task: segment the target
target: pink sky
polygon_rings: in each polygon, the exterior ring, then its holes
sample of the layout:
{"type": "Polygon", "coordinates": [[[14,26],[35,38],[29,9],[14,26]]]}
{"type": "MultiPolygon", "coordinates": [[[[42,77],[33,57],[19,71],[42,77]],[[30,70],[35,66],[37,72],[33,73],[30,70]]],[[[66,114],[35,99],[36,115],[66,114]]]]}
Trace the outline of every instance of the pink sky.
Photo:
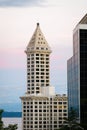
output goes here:
{"type": "Polygon", "coordinates": [[[19,49],[13,48],[8,49],[4,48],[5,49],[1,49],[0,54],[0,69],[14,69],[18,68],[16,69],[20,68],[18,69],[23,68],[21,69],[25,68],[25,61],[26,63],[25,59],[25,55],[23,49],[17,48],[19,49]]]}
{"type": "MultiPolygon", "coordinates": [[[[46,3],[43,4],[43,6],[34,6],[29,6],[25,7],[25,6],[22,7],[18,6],[18,7],[14,6],[10,6],[6,5],[6,7],[2,7],[0,3],[0,73],[0,79],[1,79],[0,83],[0,87],[7,85],[9,90],[9,97],[11,97],[10,92],[11,88],[8,87],[11,86],[16,86],[13,90],[17,89],[17,86],[22,86],[21,92],[22,90],[22,93],[25,88],[26,84],[26,78],[23,77],[26,77],[26,55],[24,52],[29,41],[36,27],[36,23],[39,22],[40,24],[41,29],[49,44],[52,49],[51,59],[50,63],[51,63],[50,67],[51,75],[51,84],[55,86],[58,93],[66,93],[67,85],[67,60],[72,56],[73,30],[82,17],[87,13],[87,0],[72,0],[74,1],[66,0],[60,0],[62,1],[56,0],[46,0],[46,3]],[[8,81],[6,75],[8,72],[8,76],[12,75],[10,78],[8,77],[8,81]]],[[[17,94],[17,97],[21,96],[17,94]]],[[[15,96],[14,98],[16,100],[17,100],[15,96]]],[[[8,99],[11,100],[12,103],[12,99],[8,99]]]]}

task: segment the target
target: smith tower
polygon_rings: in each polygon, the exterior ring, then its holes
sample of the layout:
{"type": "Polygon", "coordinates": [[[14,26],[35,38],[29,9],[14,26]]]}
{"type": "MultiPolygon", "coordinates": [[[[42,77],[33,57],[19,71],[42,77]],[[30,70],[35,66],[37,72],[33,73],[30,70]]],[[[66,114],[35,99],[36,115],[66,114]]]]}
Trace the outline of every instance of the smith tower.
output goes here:
{"type": "Polygon", "coordinates": [[[42,87],[46,87],[50,86],[49,70],[49,56],[51,52],[51,50],[42,32],[41,31],[39,24],[38,22],[37,25],[37,26],[35,31],[28,45],[26,50],[27,58],[27,93],[30,94],[36,94],[41,93],[41,89],[42,87]]]}
{"type": "Polygon", "coordinates": [[[56,130],[56,129],[61,127],[63,122],[64,122],[63,118],[66,117],[67,117],[67,99],[66,95],[62,95],[55,94],[55,89],[54,87],[50,85],[50,66],[49,68],[50,62],[50,56],[51,50],[40,28],[40,27],[38,22],[34,33],[26,49],[27,59],[27,91],[24,96],[21,97],[22,103],[22,130],[56,130]]]}

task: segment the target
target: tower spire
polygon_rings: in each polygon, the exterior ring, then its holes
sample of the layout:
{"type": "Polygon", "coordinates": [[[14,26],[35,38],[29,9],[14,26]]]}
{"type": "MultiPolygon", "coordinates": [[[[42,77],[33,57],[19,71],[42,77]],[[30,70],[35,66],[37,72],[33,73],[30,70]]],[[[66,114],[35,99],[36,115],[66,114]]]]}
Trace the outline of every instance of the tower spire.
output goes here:
{"type": "Polygon", "coordinates": [[[27,47],[27,51],[32,51],[30,50],[38,51],[36,50],[40,51],[44,50],[42,51],[47,52],[51,53],[51,48],[50,48],[48,43],[45,38],[41,30],[39,25],[40,25],[38,21],[37,26],[31,38],[27,47]]]}
{"type": "Polygon", "coordinates": [[[38,21],[37,26],[39,26],[39,22],[38,21]]]}

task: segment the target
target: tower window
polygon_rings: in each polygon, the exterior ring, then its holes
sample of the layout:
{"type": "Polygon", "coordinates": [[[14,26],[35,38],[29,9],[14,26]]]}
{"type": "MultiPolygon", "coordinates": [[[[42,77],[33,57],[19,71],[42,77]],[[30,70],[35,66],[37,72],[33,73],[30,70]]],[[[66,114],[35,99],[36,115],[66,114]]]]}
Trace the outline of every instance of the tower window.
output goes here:
{"type": "Polygon", "coordinates": [[[41,56],[44,56],[44,54],[41,54],[41,56]]]}
{"type": "Polygon", "coordinates": [[[39,90],[39,87],[36,87],[37,90],[39,90]]]}
{"type": "Polygon", "coordinates": [[[46,62],[46,64],[49,64],[49,62],[46,62]]]}
{"type": "Polygon", "coordinates": [[[39,61],[36,61],[36,63],[39,63],[39,61]]]}
{"type": "Polygon", "coordinates": [[[41,80],[41,82],[44,82],[44,80],[41,80]]]}
{"type": "Polygon", "coordinates": [[[36,72],[36,75],[39,75],[39,72],[36,72]]]}
{"type": "Polygon", "coordinates": [[[31,54],[31,56],[34,56],[34,54],[31,54]]]}
{"type": "Polygon", "coordinates": [[[36,82],[39,82],[39,80],[36,80],[36,82]]]}
{"type": "Polygon", "coordinates": [[[36,54],[36,56],[39,56],[39,54],[36,54]]]}
{"type": "Polygon", "coordinates": [[[39,69],[36,69],[36,71],[39,71],[39,69]]]}
{"type": "Polygon", "coordinates": [[[36,60],[39,60],[39,57],[36,57],[36,60]]]}
{"type": "Polygon", "coordinates": [[[26,59],[29,60],[30,60],[30,58],[26,59]]]}

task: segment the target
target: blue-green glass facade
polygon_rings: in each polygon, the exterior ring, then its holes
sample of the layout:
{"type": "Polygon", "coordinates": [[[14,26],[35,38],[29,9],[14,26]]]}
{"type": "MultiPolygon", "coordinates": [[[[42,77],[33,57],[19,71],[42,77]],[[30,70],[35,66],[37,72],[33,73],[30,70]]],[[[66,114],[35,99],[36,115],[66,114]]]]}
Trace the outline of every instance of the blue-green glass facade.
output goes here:
{"type": "Polygon", "coordinates": [[[67,83],[68,87],[68,97],[69,101],[68,99],[69,110],[72,106],[73,107],[77,110],[78,114],[78,117],[80,113],[79,112],[79,107],[80,105],[78,100],[80,96],[79,87],[79,79],[80,81],[79,77],[80,79],[79,74],[79,52],[78,37],[78,30],[74,33],[73,38],[73,55],[67,62],[67,81],[68,85],[67,83]]]}
{"type": "Polygon", "coordinates": [[[68,105],[69,111],[71,107],[72,108],[76,109],[78,114],[78,118],[81,124],[83,125],[84,129],[85,130],[87,130],[87,14],[82,21],[78,24],[74,30],[73,35],[73,55],[67,62],[67,78],[68,94],[68,105]]]}

